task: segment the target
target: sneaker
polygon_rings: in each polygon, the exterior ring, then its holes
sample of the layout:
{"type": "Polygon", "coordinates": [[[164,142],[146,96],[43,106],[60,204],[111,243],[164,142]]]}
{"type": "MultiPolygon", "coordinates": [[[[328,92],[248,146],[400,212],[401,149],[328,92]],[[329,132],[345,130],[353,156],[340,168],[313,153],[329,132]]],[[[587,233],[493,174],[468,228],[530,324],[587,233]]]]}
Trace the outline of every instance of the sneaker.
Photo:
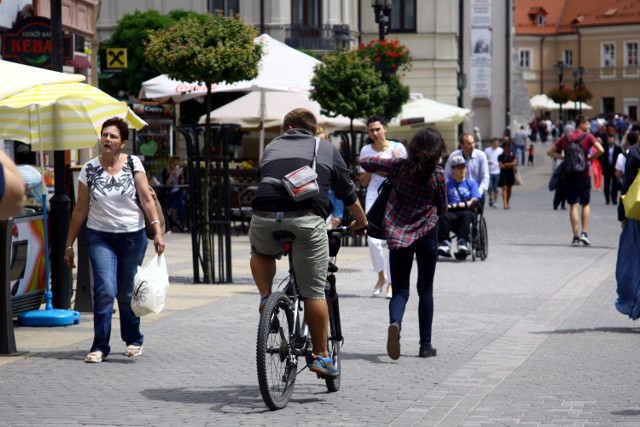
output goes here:
{"type": "Polygon", "coordinates": [[[424,358],[435,357],[437,353],[437,350],[430,345],[421,345],[420,348],[419,353],[419,357],[424,358]]]}
{"type": "Polygon", "coordinates": [[[444,241],[439,245],[438,249],[438,253],[441,257],[442,256],[450,258],[451,256],[450,242],[448,241],[444,241]]]}
{"type": "Polygon", "coordinates": [[[578,246],[580,243],[580,238],[578,237],[574,237],[571,244],[573,246],[578,246]]]}
{"type": "Polygon", "coordinates": [[[331,358],[325,358],[320,355],[314,355],[313,361],[309,367],[309,370],[319,375],[323,375],[329,377],[336,377],[339,375],[339,371],[336,368],[331,358]]]}
{"type": "Polygon", "coordinates": [[[468,245],[467,247],[467,242],[464,240],[460,239],[459,241],[458,239],[457,249],[458,247],[458,254],[463,255],[467,255],[469,252],[468,245]]]}
{"type": "Polygon", "coordinates": [[[582,232],[579,237],[579,239],[582,243],[586,245],[590,245],[591,243],[586,232],[582,232]]]}
{"type": "Polygon", "coordinates": [[[388,330],[387,352],[390,358],[394,360],[399,359],[400,355],[400,327],[398,323],[394,322],[389,325],[388,330]]]}

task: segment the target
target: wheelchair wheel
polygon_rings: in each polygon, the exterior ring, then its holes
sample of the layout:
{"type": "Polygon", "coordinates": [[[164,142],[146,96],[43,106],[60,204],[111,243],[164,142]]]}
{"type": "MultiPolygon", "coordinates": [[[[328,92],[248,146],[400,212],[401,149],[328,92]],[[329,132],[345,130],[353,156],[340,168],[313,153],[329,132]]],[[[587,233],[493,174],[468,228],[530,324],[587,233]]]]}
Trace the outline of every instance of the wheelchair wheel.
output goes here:
{"type": "Polygon", "coordinates": [[[475,263],[476,257],[476,251],[478,246],[477,243],[477,235],[478,237],[476,222],[474,216],[474,221],[472,222],[470,227],[469,246],[469,250],[471,254],[472,261],[474,261],[475,263]]]}
{"type": "Polygon", "coordinates": [[[487,229],[485,217],[482,217],[479,222],[479,230],[478,234],[479,240],[479,246],[480,258],[484,261],[488,256],[489,246],[487,229]]]}

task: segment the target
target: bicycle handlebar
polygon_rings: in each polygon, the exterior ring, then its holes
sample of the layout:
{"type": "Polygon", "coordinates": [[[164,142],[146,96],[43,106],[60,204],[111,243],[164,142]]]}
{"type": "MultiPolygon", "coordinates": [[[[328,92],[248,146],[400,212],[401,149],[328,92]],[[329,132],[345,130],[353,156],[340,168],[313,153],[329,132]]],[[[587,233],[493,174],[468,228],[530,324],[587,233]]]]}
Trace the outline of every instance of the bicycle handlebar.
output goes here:
{"type": "Polygon", "coordinates": [[[344,237],[348,236],[350,232],[350,227],[348,226],[342,226],[335,228],[326,230],[328,235],[331,237],[331,236],[344,237]]]}

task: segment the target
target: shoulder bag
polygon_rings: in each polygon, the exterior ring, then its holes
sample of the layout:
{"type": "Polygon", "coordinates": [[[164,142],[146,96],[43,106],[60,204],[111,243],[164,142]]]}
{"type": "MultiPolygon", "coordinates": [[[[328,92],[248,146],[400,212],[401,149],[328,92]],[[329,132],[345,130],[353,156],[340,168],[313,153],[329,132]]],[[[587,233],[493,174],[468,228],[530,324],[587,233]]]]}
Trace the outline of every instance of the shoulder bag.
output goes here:
{"type": "MultiPolygon", "coordinates": [[[[165,227],[165,220],[162,207],[156,194],[154,190],[149,184],[148,189],[154,201],[157,219],[160,223],[160,227],[163,235],[166,232],[165,227]]],[[[151,223],[152,219],[148,218],[147,214],[141,206],[144,215],[145,221],[145,231],[148,239],[153,240],[155,236],[155,227],[151,223]]],[[[130,154],[127,161],[129,165],[131,172],[132,176],[134,176],[134,170],[132,157],[130,154]]],[[[138,204],[140,199],[138,194],[138,204]]],[[[134,186],[135,184],[135,177],[134,179],[134,186]]]]}
{"type": "Polygon", "coordinates": [[[390,193],[393,188],[392,180],[398,170],[396,169],[393,173],[382,182],[378,189],[378,196],[369,210],[366,215],[368,223],[368,227],[367,236],[378,239],[385,239],[385,220],[386,210],[390,193]]]}
{"type": "Polygon", "coordinates": [[[640,168],[636,177],[625,194],[621,196],[622,203],[624,206],[625,217],[636,220],[640,220],[640,168]]]}

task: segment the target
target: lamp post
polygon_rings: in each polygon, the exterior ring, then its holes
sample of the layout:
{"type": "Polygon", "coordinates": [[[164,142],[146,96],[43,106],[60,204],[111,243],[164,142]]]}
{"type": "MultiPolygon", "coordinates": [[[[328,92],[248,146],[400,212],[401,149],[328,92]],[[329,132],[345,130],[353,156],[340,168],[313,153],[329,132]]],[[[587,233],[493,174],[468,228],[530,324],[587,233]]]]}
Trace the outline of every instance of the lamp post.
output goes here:
{"type": "MultiPolygon", "coordinates": [[[[581,91],[584,89],[583,76],[586,71],[584,67],[580,66],[573,72],[574,82],[574,93],[577,93],[577,91],[581,91]]],[[[582,97],[578,101],[578,114],[582,114],[582,97]]]]}
{"type": "Polygon", "coordinates": [[[392,0],[372,0],[372,7],[374,8],[375,20],[379,27],[379,39],[384,40],[385,34],[388,34],[390,26],[390,17],[392,5],[392,0]]]}
{"type": "MultiPolygon", "coordinates": [[[[560,92],[564,88],[563,79],[564,69],[566,66],[563,61],[558,61],[554,67],[555,67],[558,73],[558,79],[559,83],[558,86],[560,92]]],[[[561,130],[562,130],[563,120],[563,108],[562,103],[560,103],[559,112],[559,122],[561,130]]]]}

